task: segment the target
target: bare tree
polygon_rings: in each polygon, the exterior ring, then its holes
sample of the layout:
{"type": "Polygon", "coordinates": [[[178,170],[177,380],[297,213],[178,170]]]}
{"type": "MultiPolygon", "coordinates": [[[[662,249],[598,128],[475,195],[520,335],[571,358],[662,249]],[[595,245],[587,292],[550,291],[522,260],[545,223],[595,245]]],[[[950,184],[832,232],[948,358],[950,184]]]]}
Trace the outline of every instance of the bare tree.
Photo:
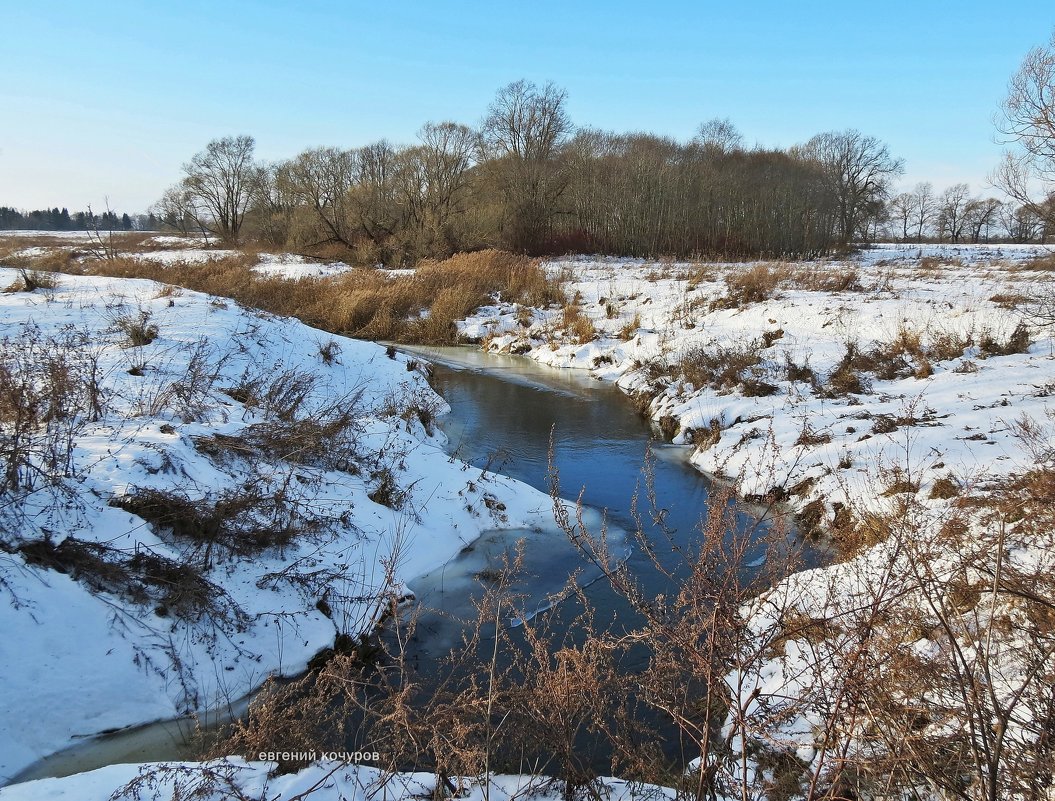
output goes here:
{"type": "Polygon", "coordinates": [[[940,197],[938,204],[937,226],[939,238],[952,242],[958,242],[962,240],[968,217],[968,209],[972,201],[970,194],[970,187],[964,183],[958,183],[947,188],[940,197]]]}
{"type": "Polygon", "coordinates": [[[507,244],[518,250],[536,250],[546,237],[557,210],[557,205],[567,185],[566,171],[561,168],[559,157],[573,127],[565,109],[566,91],[550,83],[540,88],[530,81],[518,80],[499,90],[482,125],[482,139],[485,151],[494,162],[496,177],[506,201],[501,225],[507,244]]]}
{"type": "Polygon", "coordinates": [[[911,193],[913,225],[915,229],[915,237],[917,242],[922,242],[924,230],[930,227],[934,220],[936,200],[932,185],[928,182],[921,182],[916,184],[911,193]]]}
{"type": "Polygon", "coordinates": [[[978,198],[969,202],[966,212],[966,224],[969,230],[971,242],[976,244],[983,241],[988,242],[990,230],[997,220],[998,211],[1003,204],[997,198],[978,198]]]}
{"type": "Polygon", "coordinates": [[[226,137],[212,141],[183,166],[185,177],[182,184],[191,200],[200,205],[204,211],[204,218],[211,229],[224,240],[237,243],[239,235],[256,183],[258,169],[253,160],[255,142],[252,136],[242,135],[235,137],[226,137]]]}
{"type": "Polygon", "coordinates": [[[837,199],[836,236],[841,245],[846,246],[859,232],[868,210],[887,196],[891,180],[903,172],[903,159],[892,157],[886,145],[876,138],[851,129],[843,132],[827,132],[814,136],[800,149],[807,157],[815,159],[822,165],[837,199]]]}
{"type": "Polygon", "coordinates": [[[698,144],[708,152],[723,154],[742,149],[743,145],[743,137],[734,124],[727,118],[713,118],[703,123],[698,127],[696,136],[693,141],[698,144]]]}
{"type": "Polygon", "coordinates": [[[904,192],[892,197],[888,205],[888,211],[891,222],[896,224],[896,230],[900,230],[900,237],[902,241],[907,241],[909,237],[909,231],[913,221],[914,201],[912,193],[904,192]]]}
{"type": "Polygon", "coordinates": [[[1047,46],[1036,46],[1028,52],[1019,69],[1009,81],[1008,94],[1001,107],[997,125],[1000,132],[1019,145],[1019,150],[1005,153],[1004,159],[989,180],[1018,203],[1044,219],[1049,231],[1055,224],[1055,205],[1051,204],[1052,185],[1055,181],[1055,31],[1047,46]]]}
{"type": "Polygon", "coordinates": [[[352,234],[351,194],[356,174],[356,158],[354,152],[330,147],[308,149],[290,161],[286,168],[294,194],[312,211],[312,217],[321,229],[315,236],[317,241],[310,243],[337,242],[349,247],[353,245],[352,234]]]}
{"type": "Polygon", "coordinates": [[[463,245],[457,221],[465,213],[471,173],[479,147],[479,135],[467,126],[451,122],[427,123],[419,133],[420,145],[401,151],[398,182],[408,214],[408,246],[414,256],[449,255],[463,245]]]}
{"type": "Polygon", "coordinates": [[[1008,239],[1016,243],[1026,243],[1035,241],[1043,232],[1044,225],[1043,220],[1037,213],[1028,207],[1011,203],[1003,203],[999,212],[999,222],[1008,239]]]}

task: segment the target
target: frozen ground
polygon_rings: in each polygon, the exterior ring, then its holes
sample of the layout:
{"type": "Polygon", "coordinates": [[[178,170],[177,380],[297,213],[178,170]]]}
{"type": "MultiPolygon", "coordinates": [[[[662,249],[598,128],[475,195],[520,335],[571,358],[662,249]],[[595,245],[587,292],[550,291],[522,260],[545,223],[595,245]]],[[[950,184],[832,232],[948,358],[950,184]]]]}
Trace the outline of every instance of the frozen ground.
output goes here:
{"type": "MultiPolygon", "coordinates": [[[[146,281],[60,276],[57,288],[0,294],[0,348],[9,386],[63,387],[47,397],[64,407],[22,440],[19,481],[5,480],[0,559],[0,672],[0,782],[41,757],[95,733],[215,707],[244,695],[272,673],[296,674],[340,632],[366,629],[383,604],[355,599],[386,592],[386,564],[391,564],[397,585],[445,561],[487,528],[542,526],[551,514],[549,498],[516,482],[471,471],[447,456],[430,419],[445,407],[413,360],[368,343],[331,336],[294,321],[248,311],[235,303],[146,281]]],[[[16,283],[17,271],[0,268],[0,286],[16,283]]],[[[4,437],[5,460],[16,450],[11,437],[4,437]]]]}

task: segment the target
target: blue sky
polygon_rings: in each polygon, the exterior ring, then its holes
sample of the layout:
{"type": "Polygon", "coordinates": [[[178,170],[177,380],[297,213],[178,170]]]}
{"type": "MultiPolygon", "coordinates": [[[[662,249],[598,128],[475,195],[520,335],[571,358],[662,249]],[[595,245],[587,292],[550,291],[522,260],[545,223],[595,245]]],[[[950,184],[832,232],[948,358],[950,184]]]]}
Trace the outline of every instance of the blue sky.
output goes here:
{"type": "Polygon", "coordinates": [[[180,165],[214,137],[245,132],[256,137],[259,157],[280,160],[313,145],[358,146],[380,138],[407,144],[426,120],[478,123],[498,88],[513,80],[553,81],[566,89],[573,122],[616,131],[645,130],[685,139],[709,117],[730,117],[750,143],[787,147],[821,131],[854,128],[883,139],[906,163],[905,185],[928,179],[940,188],[964,180],[980,193],[1000,153],[991,122],[1009,79],[1030,47],[1046,43],[1055,24],[1055,6],[1047,2],[754,2],[500,2],[378,2],[197,0],[84,2],[0,0],[0,69],[0,205],[102,207],[106,196],[116,210],[141,211],[180,176],[180,165]]]}

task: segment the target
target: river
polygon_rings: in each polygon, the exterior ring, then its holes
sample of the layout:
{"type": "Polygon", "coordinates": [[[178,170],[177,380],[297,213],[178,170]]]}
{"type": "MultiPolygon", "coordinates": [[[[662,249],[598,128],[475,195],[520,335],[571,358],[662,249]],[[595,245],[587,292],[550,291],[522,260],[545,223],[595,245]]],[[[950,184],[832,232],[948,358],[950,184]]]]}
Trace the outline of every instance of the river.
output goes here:
{"type": "MultiPolygon", "coordinates": [[[[614,549],[644,581],[646,594],[670,590],[628,533],[636,528],[630,504],[637,494],[642,515],[648,521],[644,468],[648,452],[655,497],[667,531],[679,547],[690,546],[707,511],[709,482],[688,464],[684,448],[654,442],[650,425],[637,414],[630,400],[613,385],[601,382],[582,372],[544,367],[524,357],[491,355],[469,347],[405,348],[434,364],[433,385],[452,407],[439,421],[452,454],[482,470],[508,475],[544,491],[548,490],[552,439],[552,460],[559,473],[563,497],[579,497],[592,510],[586,518],[595,532],[600,526],[600,509],[612,531],[614,549]]],[[[473,615],[473,599],[482,592],[475,575],[499,568],[521,538],[526,542],[519,589],[524,597],[521,608],[529,614],[546,607],[574,571],[601,620],[633,620],[624,600],[599,578],[600,572],[586,564],[561,534],[513,530],[489,532],[447,564],[411,581],[422,610],[413,647],[416,665],[443,658],[461,635],[463,619],[473,615]]],[[[16,781],[69,774],[119,762],[185,759],[193,755],[182,734],[193,727],[188,721],[168,721],[97,738],[46,759],[16,777],[16,781]]],[[[761,542],[749,558],[754,566],[766,559],[761,542]]],[[[756,519],[742,514],[739,525],[756,527],[756,519]]],[[[645,534],[659,538],[660,532],[648,523],[645,534]]],[[[518,613],[505,620],[505,625],[516,627],[518,613]]]]}

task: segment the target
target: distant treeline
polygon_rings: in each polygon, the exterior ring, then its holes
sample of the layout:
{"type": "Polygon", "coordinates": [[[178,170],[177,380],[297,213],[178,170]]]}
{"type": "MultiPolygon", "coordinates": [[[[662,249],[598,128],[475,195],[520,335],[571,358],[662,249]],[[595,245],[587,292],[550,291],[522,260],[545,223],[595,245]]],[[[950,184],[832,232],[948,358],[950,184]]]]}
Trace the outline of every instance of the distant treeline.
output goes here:
{"type": "Polygon", "coordinates": [[[154,215],[131,215],[124,213],[120,215],[110,210],[97,215],[91,211],[81,211],[71,214],[66,207],[39,210],[23,211],[3,205],[0,209],[0,230],[76,231],[81,230],[158,230],[159,222],[154,215]]]}
{"type": "Polygon", "coordinates": [[[520,80],[499,90],[478,127],[446,122],[424,124],[414,145],[396,146],[384,141],[352,149],[317,146],[279,163],[256,162],[251,136],[216,139],[184,165],[184,179],[167,191],[151,212],[169,228],[234,242],[246,238],[298,252],[341,252],[362,263],[404,264],[490,247],[531,254],[582,252],[653,257],[795,258],[822,255],[861,242],[895,238],[913,241],[1042,241],[1053,234],[1050,207],[972,195],[962,183],[938,194],[926,183],[895,196],[891,188],[904,166],[880,140],[855,130],[824,132],[788,149],[748,147],[729,120],[705,121],[688,142],[648,133],[615,133],[573,126],[565,108],[565,91],[520,80]]]}
{"type": "Polygon", "coordinates": [[[869,230],[903,165],[882,142],[853,130],[820,134],[801,145],[783,150],[747,146],[728,120],[707,121],[687,143],[649,133],[617,133],[574,127],[565,110],[565,91],[520,80],[500,89],[477,128],[450,122],[425,124],[415,145],[396,146],[384,141],[353,149],[315,147],[285,161],[263,164],[254,160],[252,136],[230,137],[213,141],[184,166],[185,179],[169,189],[151,211],[171,229],[214,235],[233,242],[245,237],[296,251],[343,249],[365,263],[402,264],[491,246],[530,254],[584,252],[645,256],[796,257],[822,254],[846,245],[869,230]]]}

